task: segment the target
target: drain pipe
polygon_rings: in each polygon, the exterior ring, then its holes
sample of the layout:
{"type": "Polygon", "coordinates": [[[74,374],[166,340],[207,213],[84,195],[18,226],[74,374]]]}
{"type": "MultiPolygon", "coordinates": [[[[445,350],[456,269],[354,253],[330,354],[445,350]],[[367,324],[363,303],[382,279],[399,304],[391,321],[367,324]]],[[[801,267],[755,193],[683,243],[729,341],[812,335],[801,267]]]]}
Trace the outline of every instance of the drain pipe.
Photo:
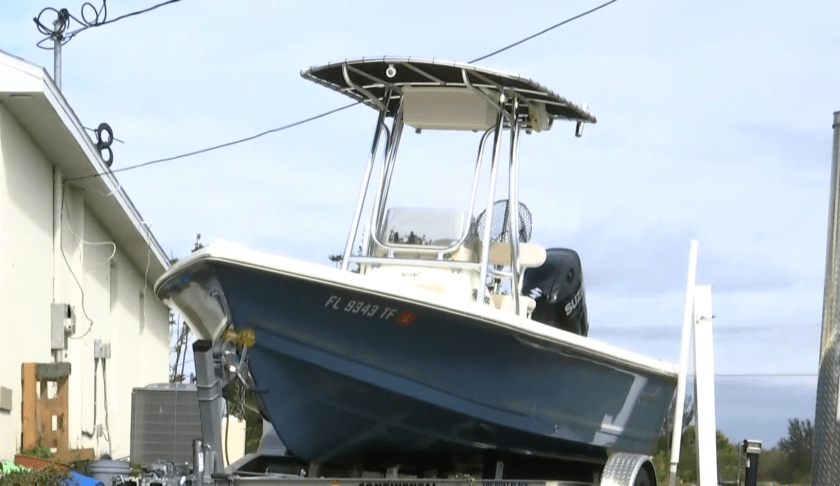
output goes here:
{"type": "Polygon", "coordinates": [[[840,375],[840,339],[838,339],[838,312],[840,308],[840,244],[840,169],[840,111],[834,113],[833,124],[834,135],[833,140],[830,199],[823,310],[822,317],[822,329],[815,416],[812,469],[812,485],[816,486],[840,484],[840,415],[838,415],[838,399],[840,375]]]}
{"type": "Polygon", "coordinates": [[[199,406],[203,445],[208,449],[209,459],[204,459],[210,474],[223,472],[224,468],[221,456],[222,445],[221,432],[222,408],[222,383],[216,376],[212,340],[198,340],[193,343],[194,360],[196,375],[196,383],[199,406]]]}
{"type": "MultiPolygon", "coordinates": [[[[62,258],[61,254],[62,248],[62,204],[64,195],[63,192],[63,175],[61,170],[58,166],[54,166],[53,177],[53,293],[53,303],[57,303],[61,302],[61,284],[59,276],[62,263],[62,258]]],[[[58,363],[62,361],[65,350],[61,349],[53,349],[53,358],[54,362],[58,363]]]]}

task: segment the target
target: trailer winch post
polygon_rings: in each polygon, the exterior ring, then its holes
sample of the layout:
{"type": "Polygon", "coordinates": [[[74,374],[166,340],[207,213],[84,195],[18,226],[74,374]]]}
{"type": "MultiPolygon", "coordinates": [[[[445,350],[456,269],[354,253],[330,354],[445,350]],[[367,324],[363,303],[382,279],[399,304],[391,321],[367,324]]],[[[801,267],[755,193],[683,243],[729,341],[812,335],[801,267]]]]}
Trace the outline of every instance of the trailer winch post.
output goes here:
{"type": "Polygon", "coordinates": [[[222,382],[216,377],[212,340],[197,340],[193,345],[194,358],[196,375],[196,383],[202,434],[203,448],[206,449],[204,462],[206,466],[205,474],[222,473],[224,469],[221,456],[222,444],[221,434],[222,412],[222,382]]]}

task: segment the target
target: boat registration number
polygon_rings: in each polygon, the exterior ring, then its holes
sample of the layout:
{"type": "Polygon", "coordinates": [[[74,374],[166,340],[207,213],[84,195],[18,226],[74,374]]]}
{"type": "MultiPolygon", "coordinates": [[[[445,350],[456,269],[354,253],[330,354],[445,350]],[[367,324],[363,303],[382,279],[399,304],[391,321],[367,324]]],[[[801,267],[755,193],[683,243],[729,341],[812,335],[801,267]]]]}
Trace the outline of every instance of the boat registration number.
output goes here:
{"type": "Polygon", "coordinates": [[[327,300],[324,307],[334,310],[361,315],[377,319],[388,320],[396,316],[395,320],[401,325],[412,326],[415,322],[418,316],[415,312],[408,310],[402,310],[395,308],[387,307],[359,300],[347,300],[346,302],[340,297],[332,295],[327,300]]]}
{"type": "Polygon", "coordinates": [[[370,317],[377,317],[380,319],[389,319],[398,313],[398,309],[382,306],[359,300],[351,300],[345,301],[340,297],[333,295],[326,300],[325,307],[350,313],[364,315],[370,317]]]}

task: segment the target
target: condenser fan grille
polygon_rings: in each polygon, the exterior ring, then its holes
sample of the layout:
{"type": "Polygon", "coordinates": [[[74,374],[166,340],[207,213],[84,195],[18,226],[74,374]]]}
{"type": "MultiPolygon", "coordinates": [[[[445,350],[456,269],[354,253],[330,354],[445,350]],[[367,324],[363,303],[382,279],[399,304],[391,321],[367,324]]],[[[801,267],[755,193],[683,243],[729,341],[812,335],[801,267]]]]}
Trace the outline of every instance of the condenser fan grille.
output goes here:
{"type": "MultiPolygon", "coordinates": [[[[491,241],[509,241],[508,200],[499,200],[494,203],[492,211],[492,217],[490,225],[490,237],[491,241]]],[[[520,242],[527,242],[531,239],[532,227],[532,222],[531,213],[525,205],[520,201],[518,215],[519,224],[518,237],[520,242]]],[[[477,223],[477,230],[479,239],[484,235],[486,220],[486,210],[479,215],[477,223]]]]}

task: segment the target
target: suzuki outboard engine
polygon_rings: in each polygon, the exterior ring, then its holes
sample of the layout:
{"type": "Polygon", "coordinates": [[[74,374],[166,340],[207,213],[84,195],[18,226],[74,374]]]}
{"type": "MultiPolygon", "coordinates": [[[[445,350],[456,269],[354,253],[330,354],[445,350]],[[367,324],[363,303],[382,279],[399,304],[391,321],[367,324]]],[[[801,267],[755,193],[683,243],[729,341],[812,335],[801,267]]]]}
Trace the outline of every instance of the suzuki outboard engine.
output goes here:
{"type": "Polygon", "coordinates": [[[574,250],[559,248],[547,249],[546,261],[539,267],[526,269],[523,278],[522,293],[535,299],[536,306],[532,314],[533,320],[583,336],[587,336],[589,327],[586,308],[581,263],[578,255],[574,250]]]}

